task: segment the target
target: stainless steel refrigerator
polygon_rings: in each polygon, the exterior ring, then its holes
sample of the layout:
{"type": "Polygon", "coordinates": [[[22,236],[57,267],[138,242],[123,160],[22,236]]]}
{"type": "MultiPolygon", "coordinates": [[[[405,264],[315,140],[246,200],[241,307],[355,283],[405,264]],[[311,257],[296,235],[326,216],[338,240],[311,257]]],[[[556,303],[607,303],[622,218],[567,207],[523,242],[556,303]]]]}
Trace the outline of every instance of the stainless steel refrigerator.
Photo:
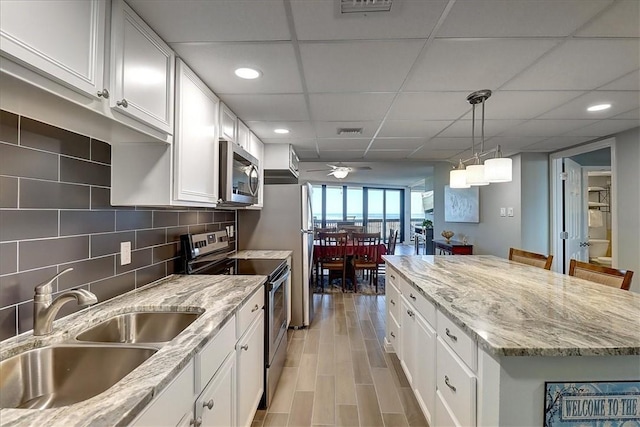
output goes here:
{"type": "Polygon", "coordinates": [[[313,220],[311,200],[312,188],[310,184],[276,184],[263,186],[264,197],[262,210],[238,211],[237,240],[239,250],[293,250],[292,264],[291,301],[291,320],[290,327],[304,327],[310,325],[313,317],[313,288],[312,267],[313,245],[313,220]]]}

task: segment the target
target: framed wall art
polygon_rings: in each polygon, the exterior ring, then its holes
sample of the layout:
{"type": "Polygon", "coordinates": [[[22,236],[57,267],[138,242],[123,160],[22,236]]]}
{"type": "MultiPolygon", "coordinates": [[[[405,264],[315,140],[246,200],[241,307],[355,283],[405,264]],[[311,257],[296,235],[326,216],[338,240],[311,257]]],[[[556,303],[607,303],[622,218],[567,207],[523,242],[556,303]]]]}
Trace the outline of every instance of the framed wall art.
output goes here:
{"type": "Polygon", "coordinates": [[[479,187],[474,187],[459,189],[453,189],[446,185],[444,193],[445,201],[444,199],[445,222],[472,223],[479,223],[479,187]]]}

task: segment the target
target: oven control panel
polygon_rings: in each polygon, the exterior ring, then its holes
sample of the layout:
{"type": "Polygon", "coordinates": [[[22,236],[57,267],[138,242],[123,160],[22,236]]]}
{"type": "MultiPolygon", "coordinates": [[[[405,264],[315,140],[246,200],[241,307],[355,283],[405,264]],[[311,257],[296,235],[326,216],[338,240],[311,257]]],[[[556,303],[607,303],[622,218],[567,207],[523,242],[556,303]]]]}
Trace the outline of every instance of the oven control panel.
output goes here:
{"type": "Polygon", "coordinates": [[[199,256],[205,255],[214,252],[230,248],[230,242],[226,231],[220,231],[190,235],[190,234],[180,236],[183,249],[188,256],[189,259],[193,259],[199,256]]]}

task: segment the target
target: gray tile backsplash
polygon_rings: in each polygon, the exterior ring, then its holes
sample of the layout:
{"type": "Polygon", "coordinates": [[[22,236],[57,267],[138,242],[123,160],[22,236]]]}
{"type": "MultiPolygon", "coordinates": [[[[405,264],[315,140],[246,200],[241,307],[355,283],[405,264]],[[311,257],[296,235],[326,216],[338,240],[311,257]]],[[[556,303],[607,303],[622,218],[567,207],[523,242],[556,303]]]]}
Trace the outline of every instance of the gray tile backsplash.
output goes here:
{"type": "MultiPolygon", "coordinates": [[[[220,230],[229,225],[236,225],[235,211],[191,208],[167,208],[115,207],[110,204],[110,177],[111,147],[107,143],[4,111],[0,112],[0,341],[32,329],[32,301],[34,287],[67,267],[74,267],[73,271],[61,277],[54,285],[55,294],[74,287],[88,289],[97,295],[99,301],[104,301],[171,274],[180,272],[179,253],[179,235],[189,232],[194,233],[220,230]],[[120,242],[130,241],[132,245],[132,264],[120,266],[120,242]]],[[[60,315],[68,315],[80,308],[68,303],[60,315]]]]}

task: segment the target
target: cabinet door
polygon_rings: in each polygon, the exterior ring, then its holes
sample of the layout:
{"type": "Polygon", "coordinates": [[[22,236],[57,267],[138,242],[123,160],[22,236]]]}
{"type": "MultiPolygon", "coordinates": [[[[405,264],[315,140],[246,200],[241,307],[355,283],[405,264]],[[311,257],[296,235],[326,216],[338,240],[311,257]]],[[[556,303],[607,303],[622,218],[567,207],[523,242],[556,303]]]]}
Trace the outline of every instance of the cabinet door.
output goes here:
{"type": "Polygon", "coordinates": [[[420,362],[415,364],[415,373],[413,377],[413,386],[416,397],[427,420],[429,425],[433,425],[436,385],[436,332],[428,322],[421,316],[418,313],[415,317],[415,354],[416,360],[420,362]]]}
{"type": "Polygon", "coordinates": [[[196,414],[202,422],[201,427],[224,427],[236,425],[235,420],[235,404],[236,396],[235,389],[236,361],[235,354],[231,353],[201,395],[196,401],[196,414]]]}
{"type": "Polygon", "coordinates": [[[237,425],[241,427],[251,425],[255,413],[264,390],[264,312],[262,309],[259,315],[238,342],[236,346],[237,368],[237,425]]]}
{"type": "Polygon", "coordinates": [[[173,134],[174,83],[175,63],[174,53],[132,9],[121,0],[114,0],[112,9],[111,58],[111,86],[110,107],[168,134],[173,134]]]}
{"type": "Polygon", "coordinates": [[[174,143],[174,198],[180,200],[215,203],[218,199],[219,154],[218,145],[218,116],[219,100],[182,61],[178,60],[177,65],[176,105],[177,110],[176,129],[174,143]]]}
{"type": "Polygon", "coordinates": [[[414,367],[415,363],[415,313],[413,308],[403,296],[401,299],[401,339],[400,345],[403,351],[398,355],[400,360],[408,381],[413,386],[414,381],[413,377],[415,369],[414,367]]]}
{"type": "Polygon", "coordinates": [[[221,103],[220,110],[220,118],[221,134],[220,138],[227,141],[236,142],[237,133],[237,117],[225,104],[221,103]]]}
{"type": "Polygon", "coordinates": [[[97,98],[97,93],[103,89],[103,83],[106,11],[107,2],[103,0],[68,1],[47,0],[45,1],[2,1],[0,17],[0,50],[6,55],[29,67],[45,74],[68,87],[97,98]]]}
{"type": "Polygon", "coordinates": [[[236,143],[246,150],[251,153],[250,130],[241,120],[237,120],[237,136],[236,143]]]}

